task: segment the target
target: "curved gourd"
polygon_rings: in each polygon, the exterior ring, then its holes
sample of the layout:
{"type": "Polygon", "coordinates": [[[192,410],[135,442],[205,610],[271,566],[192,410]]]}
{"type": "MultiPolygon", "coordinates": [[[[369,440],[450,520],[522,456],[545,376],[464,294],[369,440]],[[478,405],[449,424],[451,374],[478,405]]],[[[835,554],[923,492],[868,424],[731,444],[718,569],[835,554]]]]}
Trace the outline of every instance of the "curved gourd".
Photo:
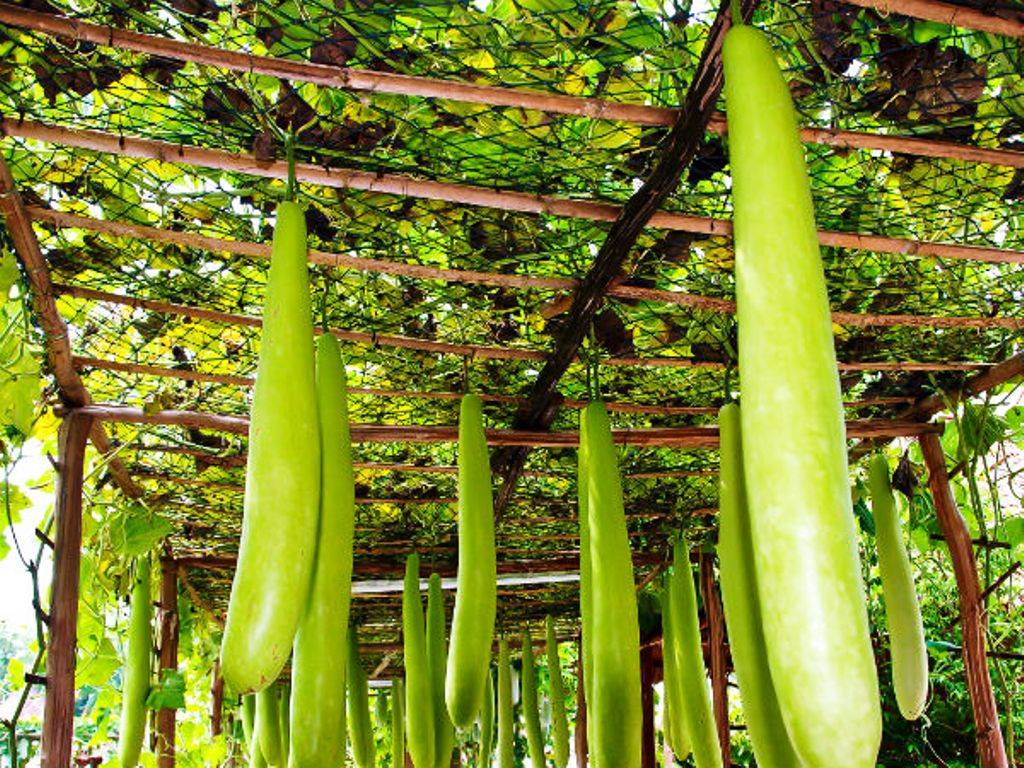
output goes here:
{"type": "Polygon", "coordinates": [[[248,694],[242,697],[241,706],[241,716],[243,735],[245,742],[246,749],[251,752],[254,747],[255,725],[255,694],[248,694]]]}
{"type": "MultiPolygon", "coordinates": [[[[268,765],[259,748],[258,742],[257,744],[255,741],[250,751],[249,768],[264,768],[268,765]]],[[[255,733],[253,738],[258,738],[255,733]]]]}
{"type": "Polygon", "coordinates": [[[494,534],[494,518],[490,466],[482,415],[482,402],[478,395],[468,394],[462,398],[460,409],[458,456],[458,565],[456,594],[446,675],[445,694],[447,708],[451,721],[460,728],[469,728],[478,716],[489,670],[496,612],[496,558],[494,534]]]}
{"type": "Polygon", "coordinates": [[[515,740],[511,672],[511,661],[507,642],[503,636],[499,642],[497,698],[497,732],[498,768],[515,768],[514,747],[515,740]]]}
{"type": "Polygon", "coordinates": [[[549,614],[546,618],[546,653],[549,682],[551,713],[551,733],[554,768],[566,768],[569,757],[569,743],[568,722],[565,707],[565,695],[558,649],[558,645],[553,616],[549,614]]]}
{"type": "Polygon", "coordinates": [[[590,567],[591,637],[590,643],[592,695],[588,689],[588,722],[593,721],[589,747],[593,761],[603,768],[638,768],[641,760],[642,715],[640,681],[639,625],[631,551],[625,520],[617,453],[604,403],[592,402],[585,409],[586,428],[587,502],[590,567]]]}
{"type": "Polygon", "coordinates": [[[280,687],[276,684],[271,684],[256,694],[255,730],[260,753],[268,765],[277,768],[284,766],[281,744],[280,719],[280,687]]]}
{"type": "Polygon", "coordinates": [[[264,307],[260,349],[250,420],[241,540],[221,649],[221,672],[229,687],[242,694],[263,689],[278,677],[290,654],[300,618],[305,609],[313,568],[319,513],[320,475],[320,449],[304,212],[295,202],[282,202],[278,207],[264,307]]]}
{"type": "Polygon", "coordinates": [[[678,706],[678,712],[697,768],[722,768],[722,756],[709,694],[702,650],[696,595],[688,551],[681,542],[675,545],[673,572],[669,578],[668,608],[670,612],[671,644],[665,651],[673,656],[672,669],[676,676],[673,693],[673,706],[678,706]]]}
{"type": "Polygon", "coordinates": [[[760,768],[799,768],[800,761],[790,742],[778,703],[765,649],[761,612],[753,566],[753,553],[744,479],[740,424],[740,406],[729,404],[720,409],[719,530],[718,552],[720,565],[720,584],[731,653],[742,697],[744,719],[760,768]]]}
{"type": "Polygon", "coordinates": [[[290,686],[286,684],[282,684],[279,696],[279,722],[281,754],[281,764],[290,767],[290,686]]]}
{"type": "Polygon", "coordinates": [[[883,454],[876,454],[871,458],[869,466],[869,485],[876,530],[876,542],[891,650],[893,682],[898,707],[905,720],[918,719],[925,709],[928,692],[928,659],[922,620],[910,562],[904,543],[891,485],[888,462],[883,454]]]}
{"type": "Polygon", "coordinates": [[[405,717],[404,706],[405,702],[404,683],[399,679],[394,681],[392,688],[391,699],[391,767],[400,768],[405,765],[405,717]]]}
{"type": "Polygon", "coordinates": [[[368,679],[360,658],[357,632],[350,627],[347,646],[348,650],[347,688],[349,740],[354,761],[358,768],[372,768],[375,764],[375,743],[369,702],[368,679]]]}
{"type": "Polygon", "coordinates": [[[440,576],[434,572],[429,579],[426,624],[426,639],[427,659],[431,680],[433,701],[435,746],[434,757],[436,768],[449,768],[454,744],[454,729],[448,714],[445,699],[445,692],[447,652],[445,633],[444,601],[440,576]]]}
{"type": "Polygon", "coordinates": [[[481,768],[490,766],[494,745],[495,709],[493,677],[489,671],[485,684],[485,692],[478,721],[480,733],[480,747],[479,756],[481,768]]]}
{"type": "Polygon", "coordinates": [[[126,657],[124,665],[119,746],[120,764],[126,768],[132,768],[137,765],[142,749],[146,724],[146,710],[145,703],[151,686],[152,624],[151,569],[149,554],[137,559],[135,573],[132,583],[126,657]]]}
{"type": "Polygon", "coordinates": [[[675,661],[676,655],[673,650],[676,642],[671,620],[670,599],[670,578],[665,578],[661,597],[662,615],[663,670],[664,682],[663,730],[665,738],[677,760],[684,760],[691,752],[689,740],[682,717],[682,712],[678,701],[681,682],[675,661]]]}
{"type": "Polygon", "coordinates": [[[794,748],[808,768],[874,768],[881,737],[880,704],[849,487],[843,412],[829,306],[804,156],[791,96],[767,38],[751,26],[737,25],[726,34],[723,51],[734,218],[735,262],[744,472],[749,500],[754,560],[768,660],[784,722],[794,748]]]}
{"type": "Polygon", "coordinates": [[[424,616],[419,586],[419,557],[415,553],[407,558],[403,595],[403,646],[405,670],[406,700],[406,744],[415,768],[434,768],[434,735],[433,688],[427,659],[424,616]]]}
{"type": "Polygon", "coordinates": [[[529,753],[532,765],[543,768],[546,763],[544,747],[545,739],[541,724],[538,701],[536,673],[532,642],[528,627],[522,629],[522,667],[520,684],[521,694],[521,703],[529,753]]]}
{"type": "Polygon", "coordinates": [[[291,710],[292,715],[291,768],[317,768],[341,763],[345,755],[346,657],[338,652],[339,643],[347,647],[355,502],[345,372],[338,343],[334,336],[326,333],[318,338],[316,349],[316,379],[320,432],[321,476],[320,515],[315,564],[307,603],[295,638],[292,668],[291,710]]]}

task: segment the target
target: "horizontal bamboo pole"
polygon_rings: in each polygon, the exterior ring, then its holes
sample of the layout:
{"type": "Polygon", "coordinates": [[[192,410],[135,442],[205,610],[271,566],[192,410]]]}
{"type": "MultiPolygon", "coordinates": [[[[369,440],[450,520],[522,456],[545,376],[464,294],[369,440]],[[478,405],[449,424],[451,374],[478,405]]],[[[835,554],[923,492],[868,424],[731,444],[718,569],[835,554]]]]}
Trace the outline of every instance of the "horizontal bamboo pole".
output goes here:
{"type": "Polygon", "coordinates": [[[993,34],[1019,38],[1024,38],[1024,12],[1018,10],[1013,17],[1006,17],[958,3],[956,4],[939,0],[843,0],[849,4],[873,9],[885,14],[892,13],[993,34]]]}
{"type": "MultiPolygon", "coordinates": [[[[251,387],[255,380],[251,377],[232,374],[221,374],[151,365],[108,360],[75,355],[72,360],[79,369],[87,368],[133,374],[179,379],[189,381],[222,384],[243,387],[251,387]]],[[[610,401],[605,404],[610,412],[671,416],[716,414],[718,406],[660,406],[610,401]]],[[[464,394],[460,392],[448,391],[422,391],[351,387],[347,391],[350,396],[387,397],[415,399],[458,401],[464,394]]],[[[524,400],[515,396],[486,393],[477,393],[484,402],[517,405],[524,400]]],[[[581,410],[586,404],[585,400],[565,399],[564,407],[581,410]]],[[[895,398],[894,400],[905,403],[912,402],[912,398],[895,398]]],[[[868,405],[879,405],[885,402],[863,401],[868,405]]]]}
{"type": "MultiPolygon", "coordinates": [[[[336,329],[329,329],[340,340],[366,345],[402,348],[431,353],[456,355],[461,357],[535,361],[545,359],[546,352],[540,350],[507,348],[499,346],[460,344],[419,339],[395,335],[336,329]]],[[[231,325],[258,328],[263,324],[260,318],[157,300],[119,294],[78,286],[54,284],[54,290],[61,294],[73,297],[231,325]]],[[[945,371],[984,370],[989,364],[966,361],[935,362],[903,361],[858,362],[841,361],[838,365],[840,371],[945,371]]],[[[601,361],[604,365],[624,367],[655,367],[720,369],[726,367],[723,362],[670,356],[632,356],[607,358],[601,361]]],[[[314,330],[319,334],[323,330],[318,327],[314,330]]]]}
{"type": "MultiPolygon", "coordinates": [[[[576,279],[514,275],[474,270],[445,269],[388,260],[356,257],[311,249],[308,256],[311,263],[370,273],[397,275],[444,282],[498,286],[524,290],[533,289],[575,292],[581,282],[576,279]]],[[[136,224],[99,219],[33,206],[27,210],[35,220],[61,227],[79,229],[121,237],[173,244],[178,246],[264,259],[270,256],[270,244],[227,239],[136,224]]],[[[831,316],[836,324],[858,327],[1004,328],[1014,330],[1024,327],[1024,317],[986,316],[951,316],[861,313],[834,311],[831,316]]],[[[735,314],[735,301],[677,291],[618,284],[611,285],[606,294],[621,299],[650,301],[721,314],[735,314]]]]}
{"type": "MultiPolygon", "coordinates": [[[[297,181],[335,188],[345,188],[503,210],[606,222],[615,222],[620,212],[620,205],[601,201],[569,199],[523,192],[425,180],[399,174],[377,173],[337,167],[327,168],[299,162],[295,167],[297,181]]],[[[261,161],[248,155],[86,129],[75,129],[28,120],[5,118],[0,120],[0,134],[30,139],[114,155],[196,166],[286,181],[290,173],[286,161],[261,161]]],[[[826,246],[911,256],[974,260],[997,263],[1024,263],[1024,251],[979,246],[929,242],[869,234],[819,230],[819,242],[826,246]]],[[[710,237],[730,237],[732,228],[728,220],[678,213],[659,211],[652,216],[648,224],[651,228],[683,231],[710,237]]]]}
{"type": "MultiPolygon", "coordinates": [[[[339,89],[451,100],[501,108],[515,108],[625,122],[643,126],[671,126],[677,118],[677,109],[553,93],[327,65],[245,53],[107,26],[0,3],[0,22],[60,38],[89,42],[106,47],[248,74],[256,74],[339,89]]],[[[980,147],[942,140],[806,127],[801,130],[802,141],[847,149],[866,149],[994,164],[1024,168],[1024,152],[1010,149],[980,147]]],[[[931,9],[932,3],[924,3],[920,11],[913,2],[886,2],[879,0],[850,0],[855,4],[888,11],[895,7],[913,8],[916,16],[933,20],[952,19],[961,26],[1012,35],[1021,24],[986,13],[940,3],[941,9],[931,9]]],[[[714,116],[708,128],[719,135],[726,132],[726,118],[720,112],[714,116]]]]}
{"type": "MultiPolygon", "coordinates": [[[[248,434],[248,418],[192,411],[172,410],[151,411],[113,404],[91,404],[79,409],[99,420],[122,423],[163,425],[192,427],[243,435],[248,434]]],[[[690,426],[686,427],[627,429],[612,430],[615,443],[637,447],[665,447],[716,448],[718,443],[718,426],[690,426]]],[[[352,443],[457,443],[458,431],[457,426],[427,425],[388,425],[352,424],[351,430],[352,443]]],[[[574,431],[542,432],[492,429],[487,431],[488,444],[494,446],[557,448],[577,448],[579,435],[574,431]]],[[[851,420],[846,423],[847,438],[900,437],[915,436],[928,433],[941,433],[943,426],[923,423],[881,420],[851,420]]],[[[67,409],[57,408],[57,413],[63,415],[67,409]]]]}

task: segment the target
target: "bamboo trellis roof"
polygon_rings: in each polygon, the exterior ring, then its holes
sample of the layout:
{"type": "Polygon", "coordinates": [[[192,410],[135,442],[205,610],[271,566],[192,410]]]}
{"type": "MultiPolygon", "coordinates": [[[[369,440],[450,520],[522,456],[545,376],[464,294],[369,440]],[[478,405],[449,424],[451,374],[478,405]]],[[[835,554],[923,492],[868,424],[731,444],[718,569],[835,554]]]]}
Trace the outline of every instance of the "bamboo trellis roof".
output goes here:
{"type": "MultiPolygon", "coordinates": [[[[576,553],[573,431],[594,357],[622,439],[626,502],[640,574],[659,566],[674,530],[713,535],[716,498],[714,413],[736,385],[726,117],[715,97],[717,6],[640,0],[438,2],[145,0],[88,4],[35,0],[0,7],[0,145],[21,200],[6,199],[4,245],[15,245],[45,297],[37,302],[60,398],[69,407],[93,402],[106,419],[92,434],[99,450],[118,449],[110,473],[124,491],[151,504],[175,524],[169,547],[185,568],[189,592],[215,615],[223,610],[240,520],[245,431],[274,203],[283,193],[283,136],[296,133],[297,174],[309,212],[313,287],[318,319],[344,342],[359,436],[357,574],[398,575],[404,553],[420,548],[427,562],[448,573],[454,561],[453,426],[464,381],[483,393],[503,467],[518,476],[505,491],[498,530],[501,566],[510,571],[571,570],[576,553]],[[578,350],[567,342],[573,298],[595,289],[592,264],[617,248],[620,263],[594,295],[595,339],[578,350]],[[620,240],[644,180],[663,171],[668,179],[656,211],[620,240]],[[682,181],[674,185],[662,149],[673,125],[696,138],[682,181]],[[527,428],[524,413],[544,403],[539,383],[565,348],[571,351],[552,376],[563,406],[527,428]],[[48,282],[25,247],[34,234],[48,282]],[[50,290],[67,335],[46,308],[50,290]]],[[[945,3],[935,0],[757,3],[754,20],[770,33],[789,76],[803,124],[829,285],[851,438],[912,435],[937,408],[934,393],[1007,372],[992,366],[1021,353],[1024,284],[1024,6],[1017,2],[945,3]]],[[[511,623],[556,611],[570,631],[577,607],[572,583],[504,592],[500,614],[511,623]]],[[[395,640],[396,601],[361,601],[355,607],[382,644],[395,640]]]]}

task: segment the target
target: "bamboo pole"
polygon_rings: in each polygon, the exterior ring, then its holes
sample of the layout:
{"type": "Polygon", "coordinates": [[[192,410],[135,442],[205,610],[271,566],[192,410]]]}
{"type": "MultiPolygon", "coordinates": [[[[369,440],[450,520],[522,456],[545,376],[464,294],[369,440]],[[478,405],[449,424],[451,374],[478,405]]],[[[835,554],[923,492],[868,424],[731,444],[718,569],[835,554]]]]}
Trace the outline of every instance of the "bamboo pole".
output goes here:
{"type": "MultiPolygon", "coordinates": [[[[67,40],[77,40],[122,50],[248,74],[255,74],[347,90],[452,100],[500,108],[514,108],[624,122],[642,126],[669,126],[678,118],[676,109],[551,93],[328,65],[273,57],[260,56],[103,25],[0,3],[0,22],[67,40]]],[[[801,129],[802,141],[846,149],[866,149],[1024,168],[1024,152],[1011,149],[981,147],[921,137],[893,136],[835,129],[806,127],[801,129]]],[[[1003,34],[1018,36],[1024,24],[981,11],[947,4],[909,1],[851,0],[853,4],[1003,34]]],[[[725,114],[716,113],[708,127],[713,133],[722,134],[727,130],[725,114]]]]}
{"type": "MultiPolygon", "coordinates": [[[[160,672],[177,669],[179,618],[177,610],[178,593],[177,576],[177,566],[174,560],[169,558],[161,558],[160,612],[160,672]]],[[[174,768],[175,762],[176,709],[162,708],[157,711],[157,763],[159,768],[174,768]]]]}
{"type": "MultiPolygon", "coordinates": [[[[389,260],[357,257],[311,249],[308,256],[311,263],[370,273],[395,275],[454,283],[497,286],[520,290],[576,291],[581,283],[578,279],[541,277],[471,270],[446,269],[389,260]]],[[[34,206],[26,209],[34,220],[65,228],[79,229],[121,237],[174,244],[178,246],[269,260],[270,244],[235,240],[100,219],[34,206]]],[[[861,313],[836,310],[832,314],[833,323],[854,327],[1001,328],[1013,330],[1024,327],[1024,318],[1001,316],[959,316],[861,313]]],[[[621,299],[650,301],[718,314],[735,315],[735,301],[679,291],[627,285],[617,281],[607,289],[606,294],[621,299]]]]}
{"type": "Polygon", "coordinates": [[[700,576],[702,597],[707,621],[709,669],[712,687],[714,717],[724,766],[728,768],[731,764],[727,668],[727,655],[724,617],[714,573],[713,557],[707,553],[701,553],[699,557],[700,576]]]}
{"type": "Polygon", "coordinates": [[[76,635],[78,609],[82,526],[82,502],[84,455],[93,419],[87,415],[73,410],[63,420],[59,429],[55,513],[56,526],[46,662],[46,692],[41,742],[41,759],[43,768],[67,768],[71,763],[74,728],[76,635]]]}
{"type": "MultiPolygon", "coordinates": [[[[297,181],[333,188],[345,188],[399,196],[434,200],[466,206],[614,223],[621,211],[619,204],[602,201],[570,199],[531,193],[425,180],[399,174],[376,173],[337,167],[328,168],[306,163],[297,163],[295,169],[297,181]]],[[[285,181],[290,174],[286,161],[263,161],[238,153],[91,130],[62,127],[25,119],[1,118],[0,134],[58,144],[107,154],[208,168],[285,181]]],[[[981,246],[931,242],[869,234],[819,230],[819,242],[825,246],[899,255],[971,260],[998,263],[1024,263],[1024,251],[981,246]]],[[[652,228],[687,232],[708,237],[731,237],[732,227],[729,220],[671,212],[657,211],[647,224],[652,228]]]]}
{"type": "MultiPolygon", "coordinates": [[[[78,410],[104,421],[138,424],[156,424],[202,428],[242,435],[248,434],[248,418],[184,410],[147,411],[143,409],[111,404],[92,404],[78,410]]],[[[715,448],[718,444],[718,426],[679,427],[623,429],[613,430],[613,438],[617,444],[641,447],[664,447],[715,448]]],[[[431,425],[392,425],[352,424],[351,431],[352,442],[456,443],[458,436],[457,426],[431,425]]],[[[487,431],[488,444],[496,446],[507,446],[574,449],[578,448],[578,433],[574,431],[545,432],[541,431],[493,429],[487,431]]],[[[927,433],[941,433],[943,426],[923,423],[868,419],[847,421],[846,428],[847,438],[886,437],[912,437],[927,433]]]]}
{"type": "Polygon", "coordinates": [[[1009,11],[1012,17],[1001,16],[965,5],[946,2],[939,0],[844,0],[850,4],[879,11],[884,14],[892,13],[968,29],[1017,38],[1024,38],[1024,13],[1009,11]]]}
{"type": "MultiPolygon", "coordinates": [[[[463,357],[526,361],[546,360],[547,354],[540,350],[432,341],[395,335],[333,328],[329,331],[339,339],[347,342],[376,347],[392,347],[434,354],[443,354],[463,357]]],[[[262,320],[257,317],[186,305],[160,300],[124,295],[85,287],[54,284],[54,289],[61,294],[75,298],[143,309],[149,311],[242,327],[261,328],[262,320]]],[[[839,371],[945,371],[982,370],[988,368],[990,364],[966,361],[932,362],[910,361],[839,361],[839,371]]],[[[626,356],[605,358],[602,364],[617,367],[694,368],[717,370],[727,367],[725,363],[717,360],[704,360],[675,356],[626,356]]],[[[321,334],[325,330],[317,327],[314,331],[321,334]]]]}
{"type": "Polygon", "coordinates": [[[931,432],[920,436],[919,441],[929,475],[928,479],[938,519],[951,556],[957,585],[961,620],[962,650],[977,739],[980,768],[1009,768],[986,656],[985,617],[969,530],[957,507],[949,482],[943,449],[938,434],[931,432]]]}

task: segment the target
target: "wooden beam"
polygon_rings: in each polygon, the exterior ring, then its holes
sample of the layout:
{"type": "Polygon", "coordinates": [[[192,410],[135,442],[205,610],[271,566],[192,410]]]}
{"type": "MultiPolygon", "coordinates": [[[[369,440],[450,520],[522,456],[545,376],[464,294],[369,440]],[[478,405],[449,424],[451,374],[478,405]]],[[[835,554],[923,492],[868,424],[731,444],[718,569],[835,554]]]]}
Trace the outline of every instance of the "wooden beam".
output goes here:
{"type": "MultiPolygon", "coordinates": [[[[91,404],[79,410],[101,420],[121,423],[166,425],[201,428],[241,435],[248,435],[248,417],[223,415],[193,411],[173,410],[152,411],[113,404],[91,404]]],[[[617,444],[639,447],[715,448],[718,444],[718,427],[706,426],[623,429],[613,430],[613,438],[617,444]]],[[[350,429],[353,443],[456,443],[458,436],[458,426],[430,425],[395,425],[353,424],[350,429]]],[[[501,447],[507,446],[536,448],[573,449],[578,448],[578,433],[574,431],[551,432],[531,430],[489,429],[487,433],[488,444],[501,447]]],[[[926,433],[941,433],[943,426],[924,423],[867,419],[846,422],[847,439],[873,437],[911,437],[926,433]]],[[[58,407],[56,413],[64,413],[58,407]]]]}
{"type": "Polygon", "coordinates": [[[926,420],[950,406],[955,405],[963,400],[983,394],[1016,378],[1024,376],[1024,353],[1019,353],[1004,361],[992,366],[968,380],[961,388],[933,394],[915,403],[897,414],[900,419],[926,420]]]}
{"type": "Polygon", "coordinates": [[[933,432],[920,436],[919,441],[929,475],[928,479],[938,520],[950,552],[957,584],[961,618],[962,650],[978,745],[980,768],[1009,768],[986,656],[985,623],[984,603],[981,598],[973,550],[968,526],[958,509],[949,483],[944,454],[939,436],[933,432]]]}
{"type": "Polygon", "coordinates": [[[711,554],[702,552],[699,557],[699,564],[702,598],[707,624],[709,670],[712,687],[713,709],[720,747],[724,766],[731,766],[731,759],[729,720],[727,652],[725,634],[726,629],[723,611],[715,579],[713,558],[711,554]]]}
{"type": "Polygon", "coordinates": [[[43,768],[66,768],[71,764],[74,726],[76,638],[79,592],[84,454],[92,423],[92,417],[73,410],[60,424],[58,438],[58,471],[56,485],[55,522],[56,526],[46,660],[46,692],[41,742],[41,759],[43,768]]]}
{"type": "MultiPolygon", "coordinates": [[[[44,344],[50,369],[53,373],[62,403],[70,407],[86,405],[92,400],[73,364],[68,329],[56,306],[55,293],[47,264],[32,226],[31,220],[6,161],[0,156],[0,211],[3,215],[16,252],[23,265],[31,288],[34,311],[44,334],[44,344]]],[[[116,485],[130,498],[137,498],[140,493],[120,459],[114,456],[109,458],[108,469],[116,485]]],[[[111,451],[110,442],[102,424],[94,421],[90,437],[98,452],[107,456],[111,451]]]]}
{"type": "MultiPolygon", "coordinates": [[[[580,281],[573,278],[558,278],[434,267],[398,261],[353,256],[310,249],[307,255],[311,263],[368,273],[396,275],[453,283],[507,287],[513,290],[534,290],[572,292],[580,288],[580,281]]],[[[271,244],[227,239],[130,223],[100,219],[34,206],[26,209],[34,220],[65,228],[70,228],[197,249],[269,260],[271,244]]],[[[864,327],[1003,328],[1013,330],[1024,327],[1024,318],[1001,316],[961,316],[850,312],[838,310],[831,314],[836,325],[864,327]]],[[[734,315],[735,301],[679,291],[635,286],[614,282],[607,289],[606,295],[626,300],[639,300],[719,314],[734,315]]]]}
{"type": "MultiPolygon", "coordinates": [[[[514,108],[624,122],[642,126],[670,126],[677,120],[677,109],[497,86],[489,86],[450,80],[319,64],[311,62],[255,55],[118,28],[0,3],[0,22],[67,40],[82,41],[122,50],[246,74],[255,74],[346,90],[451,100],[502,108],[514,108]]],[[[865,149],[995,164],[1013,167],[1024,167],[1024,152],[1011,149],[981,147],[921,137],[894,136],[842,130],[804,127],[801,131],[802,141],[847,149],[865,149]]],[[[957,23],[975,28],[1007,24],[1006,20],[995,15],[952,5],[957,23]]],[[[716,112],[707,128],[721,135],[727,130],[724,114],[716,112]]],[[[882,9],[902,3],[852,2],[882,9]]],[[[948,14],[932,13],[930,17],[948,18],[948,14]]]]}
{"type": "MultiPolygon", "coordinates": [[[[615,222],[623,208],[617,204],[603,201],[573,199],[426,180],[399,174],[375,173],[354,169],[299,163],[295,165],[297,181],[317,185],[446,202],[456,205],[605,222],[615,222]]],[[[92,130],[68,128],[20,118],[0,118],[0,135],[13,136],[114,155],[208,168],[260,177],[288,180],[288,164],[284,161],[264,162],[243,154],[92,130]]],[[[819,241],[823,246],[901,255],[1005,263],[1024,263],[1024,251],[980,246],[920,241],[910,239],[830,230],[818,230],[819,241]]],[[[707,237],[731,237],[732,227],[730,220],[663,211],[658,211],[651,216],[646,226],[668,230],[683,231],[707,237]]]]}
{"type": "Polygon", "coordinates": [[[844,0],[848,4],[876,10],[884,14],[896,14],[982,32],[1024,39],[1024,14],[1018,11],[1007,10],[1007,17],[961,4],[956,4],[939,0],[844,0]]]}
{"type": "MultiPolygon", "coordinates": [[[[176,561],[164,557],[161,561],[161,576],[159,622],[160,626],[160,672],[177,669],[179,618],[177,609],[178,591],[176,561]]],[[[162,708],[157,711],[157,760],[158,768],[174,768],[175,762],[176,709],[162,708]]]]}

